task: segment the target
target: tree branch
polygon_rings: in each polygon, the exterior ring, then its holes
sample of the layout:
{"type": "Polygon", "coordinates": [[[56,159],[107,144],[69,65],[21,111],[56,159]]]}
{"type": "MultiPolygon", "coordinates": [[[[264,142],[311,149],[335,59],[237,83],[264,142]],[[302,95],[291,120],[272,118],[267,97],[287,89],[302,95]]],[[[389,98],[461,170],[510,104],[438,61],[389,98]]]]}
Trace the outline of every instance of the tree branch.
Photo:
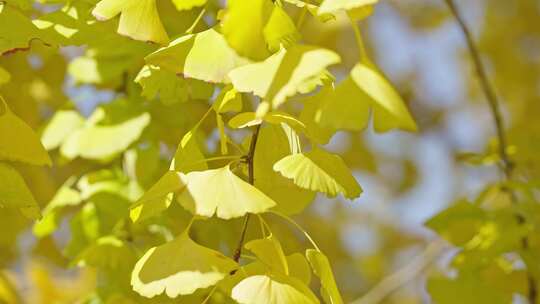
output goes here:
{"type": "MultiPolygon", "coordinates": [[[[259,123],[253,131],[250,145],[248,153],[245,157],[248,165],[248,182],[252,185],[254,185],[254,160],[256,147],[261,126],[259,123]]],[[[245,237],[250,218],[249,212],[245,217],[239,241],[233,256],[233,258],[237,263],[241,256],[243,244],[244,244],[245,237]]]]}
{"type": "MultiPolygon", "coordinates": [[[[490,83],[484,66],[482,62],[480,54],[475,44],[470,31],[453,0],[445,0],[445,1],[461,29],[466,39],[467,45],[472,58],[483,91],[489,104],[495,126],[499,144],[498,149],[499,156],[501,160],[501,169],[507,181],[513,180],[514,164],[507,153],[508,143],[504,129],[504,123],[500,108],[500,103],[494,89],[490,83]]],[[[536,304],[538,299],[537,283],[535,278],[529,271],[528,276],[528,285],[529,283],[528,299],[531,304],[536,304]]],[[[529,249],[529,242],[527,237],[523,237],[521,241],[523,251],[529,249]]],[[[517,197],[512,190],[508,190],[511,200],[515,204],[518,202],[517,197]]],[[[516,214],[517,221],[523,225],[526,219],[520,214],[516,214]]]]}

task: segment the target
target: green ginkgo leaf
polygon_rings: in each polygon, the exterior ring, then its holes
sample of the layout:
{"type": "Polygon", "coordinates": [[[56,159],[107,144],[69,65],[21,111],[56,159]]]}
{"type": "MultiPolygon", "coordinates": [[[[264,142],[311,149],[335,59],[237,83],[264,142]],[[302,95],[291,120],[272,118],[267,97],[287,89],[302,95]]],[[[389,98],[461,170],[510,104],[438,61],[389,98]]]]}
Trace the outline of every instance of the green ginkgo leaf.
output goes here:
{"type": "Polygon", "coordinates": [[[270,102],[273,107],[277,107],[286,101],[286,99],[298,93],[305,87],[305,83],[313,80],[313,77],[324,77],[324,72],[328,66],[335,64],[340,62],[340,57],[332,51],[325,49],[302,45],[295,45],[287,50],[283,49],[262,62],[255,63],[237,68],[230,72],[229,76],[235,88],[241,92],[250,92],[270,102]]]}
{"type": "Polygon", "coordinates": [[[156,65],[175,73],[180,74],[187,78],[193,78],[209,82],[225,83],[229,82],[227,75],[231,70],[237,67],[248,63],[249,61],[237,55],[235,51],[229,47],[223,36],[214,29],[209,29],[199,33],[182,36],[171,42],[168,46],[164,47],[145,57],[145,61],[149,64],[156,65]],[[212,49],[212,53],[207,51],[212,49]]]}
{"type": "Polygon", "coordinates": [[[240,55],[256,60],[262,60],[269,56],[271,51],[278,51],[280,44],[287,46],[298,39],[299,35],[291,19],[280,6],[276,5],[270,0],[254,0],[250,1],[236,0],[230,0],[228,3],[227,11],[223,23],[222,31],[228,42],[240,55]]]}
{"type": "Polygon", "coordinates": [[[375,4],[380,0],[325,0],[320,6],[318,12],[319,15],[331,13],[334,13],[340,10],[344,10],[348,11],[375,4]]]}
{"type": "Polygon", "coordinates": [[[22,176],[13,168],[7,164],[0,162],[0,180],[2,181],[0,184],[0,210],[3,208],[17,209],[25,216],[32,219],[38,219],[40,216],[40,209],[32,194],[22,176]]]}
{"type": "Polygon", "coordinates": [[[179,295],[188,295],[201,288],[206,288],[216,284],[224,278],[232,271],[238,267],[237,263],[216,251],[199,245],[190,239],[187,230],[172,241],[160,246],[151,248],[137,262],[132,272],[131,283],[133,289],[142,296],[151,298],[164,292],[173,299],[179,295]]]}
{"type": "Polygon", "coordinates": [[[255,186],[276,202],[276,206],[271,209],[289,215],[296,214],[300,212],[314,200],[316,193],[299,187],[290,179],[273,170],[273,164],[292,153],[299,152],[297,147],[294,143],[296,140],[294,134],[287,135],[286,126],[280,125],[266,125],[261,128],[258,142],[256,146],[254,164],[255,186]]]}
{"type": "Polygon", "coordinates": [[[190,10],[196,7],[204,6],[207,2],[207,0],[172,0],[172,1],[175,6],[179,11],[186,10],[190,10]]]}
{"type": "Polygon", "coordinates": [[[163,45],[168,43],[169,39],[167,34],[161,22],[156,5],[156,0],[102,0],[97,4],[92,13],[98,20],[107,20],[115,17],[116,15],[121,14],[118,30],[119,34],[127,36],[137,40],[154,42],[163,45]]]}
{"type": "Polygon", "coordinates": [[[61,110],[56,112],[52,119],[48,123],[42,134],[41,139],[44,146],[47,150],[52,150],[57,148],[76,130],[80,129],[84,124],[84,119],[77,111],[71,110],[61,110]]]}
{"type": "Polygon", "coordinates": [[[289,268],[286,257],[281,246],[279,242],[274,236],[270,235],[269,237],[262,239],[253,240],[245,244],[245,248],[252,252],[262,263],[272,271],[278,273],[285,275],[289,275],[289,268]]]}
{"type": "Polygon", "coordinates": [[[2,1],[0,4],[0,55],[12,51],[29,49],[32,42],[37,39],[43,43],[48,44],[48,42],[43,32],[38,29],[31,21],[30,19],[23,14],[16,8],[14,8],[2,1]]]}
{"type": "Polygon", "coordinates": [[[171,204],[173,197],[173,193],[177,192],[183,189],[185,185],[181,177],[181,173],[174,171],[168,171],[139,199],[131,206],[130,217],[134,222],[148,218],[158,214],[167,209],[171,204]]]}
{"type": "Polygon", "coordinates": [[[171,105],[178,102],[184,102],[188,100],[188,88],[184,79],[178,76],[173,72],[156,67],[158,66],[145,65],[136,77],[134,81],[142,86],[142,93],[140,94],[150,100],[154,99],[158,97],[161,102],[166,105],[171,105]]]}
{"type": "Polygon", "coordinates": [[[279,304],[284,303],[307,304],[315,304],[320,302],[310,289],[299,280],[293,277],[289,277],[280,275],[256,275],[245,278],[233,288],[231,295],[234,300],[241,304],[279,304]]]}
{"type": "Polygon", "coordinates": [[[72,206],[77,206],[83,201],[79,192],[71,188],[74,182],[74,179],[68,179],[60,188],[43,211],[43,217],[33,225],[33,233],[38,237],[44,237],[50,235],[58,228],[61,219],[60,215],[63,209],[72,206]]]}
{"type": "Polygon", "coordinates": [[[394,128],[398,128],[409,131],[417,131],[417,126],[414,120],[411,116],[403,100],[386,78],[374,69],[364,64],[359,63],[353,69],[350,75],[356,84],[370,99],[374,108],[374,122],[375,130],[381,132],[387,131],[394,128]]]}
{"type": "Polygon", "coordinates": [[[37,134],[21,119],[12,113],[4,99],[0,96],[0,160],[19,161],[34,165],[51,165],[51,160],[47,152],[43,146],[37,134]]]}
{"type": "Polygon", "coordinates": [[[328,153],[318,147],[307,153],[298,153],[287,156],[274,164],[274,170],[281,173],[284,176],[291,179],[300,187],[311,190],[325,193],[330,197],[334,197],[339,193],[348,198],[353,199],[358,197],[362,191],[360,186],[342,159],[337,155],[328,153]]]}
{"type": "Polygon", "coordinates": [[[217,113],[236,112],[241,111],[243,103],[241,94],[229,84],[224,88],[222,90],[216,100],[212,106],[217,113]]]}
{"type": "Polygon", "coordinates": [[[203,171],[194,171],[185,175],[184,181],[187,186],[177,197],[178,202],[187,209],[194,214],[206,217],[212,217],[215,213],[219,218],[228,219],[243,216],[248,213],[262,213],[275,206],[275,202],[259,190],[237,176],[230,170],[229,165],[221,168],[203,171]]]}
{"type": "Polygon", "coordinates": [[[321,282],[321,292],[324,298],[328,304],[342,304],[344,303],[338,288],[329,262],[327,257],[321,252],[313,249],[306,250],[306,257],[310,264],[314,272],[319,278],[321,282]]]}
{"type": "Polygon", "coordinates": [[[64,142],[61,147],[61,153],[66,157],[70,159],[80,156],[87,159],[108,159],[124,151],[134,142],[140,137],[143,131],[150,122],[150,116],[147,112],[118,124],[110,125],[100,125],[90,122],[80,129],[73,132],[64,142]]]}
{"type": "Polygon", "coordinates": [[[11,80],[11,76],[9,72],[0,66],[0,86],[7,83],[11,80]]]}
{"type": "Polygon", "coordinates": [[[135,261],[135,253],[132,248],[130,248],[129,244],[114,236],[105,236],[95,240],[97,241],[82,251],[73,261],[80,267],[89,266],[104,270],[121,271],[129,271],[129,267],[132,267],[135,261]]]}
{"type": "Polygon", "coordinates": [[[173,160],[172,160],[170,169],[186,173],[193,171],[203,171],[208,169],[207,163],[203,160],[205,159],[204,155],[200,149],[196,137],[196,130],[191,130],[185,134],[179,144],[175,153],[173,160]]]}

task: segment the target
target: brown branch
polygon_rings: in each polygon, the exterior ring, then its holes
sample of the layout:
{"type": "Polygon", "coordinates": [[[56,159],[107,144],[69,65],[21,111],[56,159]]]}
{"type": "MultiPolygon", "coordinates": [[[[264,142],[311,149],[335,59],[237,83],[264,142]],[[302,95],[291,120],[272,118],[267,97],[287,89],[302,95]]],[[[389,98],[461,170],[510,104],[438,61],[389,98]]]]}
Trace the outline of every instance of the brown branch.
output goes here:
{"type": "MultiPolygon", "coordinates": [[[[248,153],[245,157],[248,167],[248,182],[252,185],[254,185],[254,162],[255,152],[261,125],[259,123],[253,131],[250,145],[248,153]]],[[[245,217],[239,241],[233,256],[234,261],[238,262],[241,256],[243,246],[250,218],[249,212],[245,217]]]]}
{"type": "MultiPolygon", "coordinates": [[[[489,105],[495,125],[498,139],[498,151],[501,162],[501,169],[507,182],[513,180],[514,164],[507,153],[508,143],[504,129],[504,123],[500,108],[500,103],[494,89],[490,83],[479,52],[472,37],[471,33],[453,0],[444,0],[457,21],[466,39],[467,45],[475,67],[481,86],[489,105]]],[[[528,299],[531,304],[536,304],[538,299],[537,283],[535,278],[529,271],[528,276],[528,285],[529,283],[528,299]]],[[[529,249],[529,242],[527,237],[523,237],[521,241],[523,251],[529,249]]],[[[507,190],[514,205],[518,202],[516,194],[512,190],[508,189],[507,190]]],[[[521,224],[525,224],[525,218],[520,214],[516,214],[517,221],[521,224]]]]}

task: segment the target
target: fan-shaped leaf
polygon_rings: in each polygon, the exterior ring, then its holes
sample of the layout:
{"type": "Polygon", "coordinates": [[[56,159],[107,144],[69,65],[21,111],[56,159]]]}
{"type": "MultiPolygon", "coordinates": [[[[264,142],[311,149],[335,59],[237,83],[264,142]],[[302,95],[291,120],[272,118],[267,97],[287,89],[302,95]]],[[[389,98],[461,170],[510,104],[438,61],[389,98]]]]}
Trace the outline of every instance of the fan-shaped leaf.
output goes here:
{"type": "Polygon", "coordinates": [[[119,34],[128,36],[136,40],[147,41],[163,44],[167,44],[169,40],[168,36],[161,22],[156,5],[156,0],[102,0],[97,4],[92,13],[98,20],[107,20],[115,17],[116,15],[121,14],[118,30],[119,34]]]}
{"type": "Polygon", "coordinates": [[[240,217],[248,213],[263,213],[276,204],[263,193],[237,176],[230,169],[228,165],[224,167],[217,169],[202,171],[196,171],[186,174],[184,180],[187,186],[177,197],[180,204],[193,213],[200,216],[211,217],[215,214],[220,218],[227,219],[236,217],[240,217]]]}
{"type": "Polygon", "coordinates": [[[0,162],[0,186],[0,208],[7,208],[18,209],[26,216],[32,219],[36,219],[40,217],[40,209],[27,185],[21,175],[13,168],[7,164],[0,162]]]}
{"type": "Polygon", "coordinates": [[[287,50],[283,49],[262,62],[255,63],[237,68],[230,72],[229,76],[235,88],[241,92],[251,92],[263,98],[271,103],[273,107],[277,107],[287,100],[286,99],[298,93],[304,88],[307,81],[312,81],[314,77],[323,77],[327,67],[340,62],[339,55],[329,50],[303,45],[296,45],[287,50]]]}
{"type": "Polygon", "coordinates": [[[284,253],[280,243],[273,235],[263,239],[253,240],[245,244],[245,248],[252,252],[262,263],[272,271],[278,273],[285,275],[289,275],[289,267],[284,253]]]}
{"type": "Polygon", "coordinates": [[[254,275],[243,280],[234,287],[232,291],[232,298],[241,304],[279,304],[284,303],[307,304],[320,303],[316,297],[307,286],[306,286],[299,280],[293,277],[280,276],[274,275],[254,275]]]}
{"type": "Polygon", "coordinates": [[[210,29],[200,33],[182,36],[173,41],[167,46],[162,48],[147,56],[144,60],[149,64],[156,65],[175,73],[182,74],[188,78],[193,78],[209,82],[218,82],[225,83],[229,81],[227,75],[232,69],[250,62],[245,59],[237,55],[235,51],[229,47],[223,36],[214,29],[210,29]],[[212,53],[207,51],[212,49],[212,53]]]}
{"type": "Polygon", "coordinates": [[[318,148],[316,148],[310,152],[293,154],[286,157],[274,164],[274,170],[281,173],[284,176],[294,180],[295,184],[303,188],[326,193],[329,197],[334,197],[339,193],[348,198],[352,199],[358,197],[362,191],[360,186],[350,172],[343,160],[338,156],[324,151],[318,148]]]}
{"type": "Polygon", "coordinates": [[[0,99],[0,160],[20,161],[34,165],[51,165],[51,161],[37,134],[22,120],[11,112],[7,104],[1,96],[0,99]]]}
{"type": "Polygon", "coordinates": [[[328,304],[340,304],[344,303],[336,283],[334,277],[330,264],[327,257],[321,252],[317,250],[310,249],[306,251],[306,256],[315,274],[320,278],[321,284],[321,292],[325,299],[328,304]]]}
{"type": "Polygon", "coordinates": [[[220,281],[238,266],[235,262],[216,251],[199,245],[190,239],[187,230],[174,240],[161,246],[156,247],[149,249],[136,264],[132,273],[131,283],[134,290],[143,296],[148,297],[153,297],[164,292],[171,298],[181,295],[191,294],[200,288],[205,288],[213,285],[220,281]]]}

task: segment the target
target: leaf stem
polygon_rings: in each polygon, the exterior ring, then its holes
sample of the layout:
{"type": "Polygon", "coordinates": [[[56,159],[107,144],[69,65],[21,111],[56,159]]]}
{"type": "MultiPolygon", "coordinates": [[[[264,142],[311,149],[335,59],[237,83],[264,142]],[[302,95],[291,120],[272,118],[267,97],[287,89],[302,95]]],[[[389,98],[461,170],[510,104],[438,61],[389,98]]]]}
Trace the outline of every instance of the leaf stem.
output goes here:
{"type": "MultiPolygon", "coordinates": [[[[501,160],[500,168],[507,182],[512,181],[515,166],[508,154],[508,143],[504,129],[504,122],[500,107],[500,103],[493,87],[490,82],[484,65],[477,47],[470,31],[453,0],[445,0],[446,3],[457,22],[464,36],[478,76],[482,90],[488,102],[489,106],[494,122],[498,140],[498,153],[501,160]]],[[[538,299],[537,283],[535,277],[528,271],[528,285],[529,283],[528,299],[531,304],[536,304],[538,299]]],[[[527,237],[523,237],[521,241],[523,250],[529,250],[529,242],[527,237]]],[[[517,197],[513,190],[507,189],[513,204],[517,204],[517,197]]],[[[526,223],[522,214],[516,214],[517,221],[521,224],[526,223]]]]}
{"type": "Polygon", "coordinates": [[[199,23],[202,18],[206,12],[207,10],[207,6],[205,6],[200,12],[199,14],[192,25],[190,27],[187,31],[186,29],[186,34],[192,34],[195,28],[199,23]]]}
{"type": "Polygon", "coordinates": [[[351,24],[351,26],[354,32],[355,38],[358,48],[360,55],[360,61],[364,63],[369,63],[371,62],[368,55],[362,35],[361,31],[356,21],[351,17],[349,17],[349,20],[351,24]]]}
{"type": "MultiPolygon", "coordinates": [[[[254,185],[254,160],[256,147],[260,131],[261,126],[259,123],[253,131],[249,150],[246,156],[246,160],[248,165],[248,180],[249,184],[254,185]]],[[[233,256],[234,261],[238,262],[241,256],[242,252],[242,248],[244,243],[247,230],[250,218],[250,214],[249,213],[245,216],[239,241],[233,256]]]]}

